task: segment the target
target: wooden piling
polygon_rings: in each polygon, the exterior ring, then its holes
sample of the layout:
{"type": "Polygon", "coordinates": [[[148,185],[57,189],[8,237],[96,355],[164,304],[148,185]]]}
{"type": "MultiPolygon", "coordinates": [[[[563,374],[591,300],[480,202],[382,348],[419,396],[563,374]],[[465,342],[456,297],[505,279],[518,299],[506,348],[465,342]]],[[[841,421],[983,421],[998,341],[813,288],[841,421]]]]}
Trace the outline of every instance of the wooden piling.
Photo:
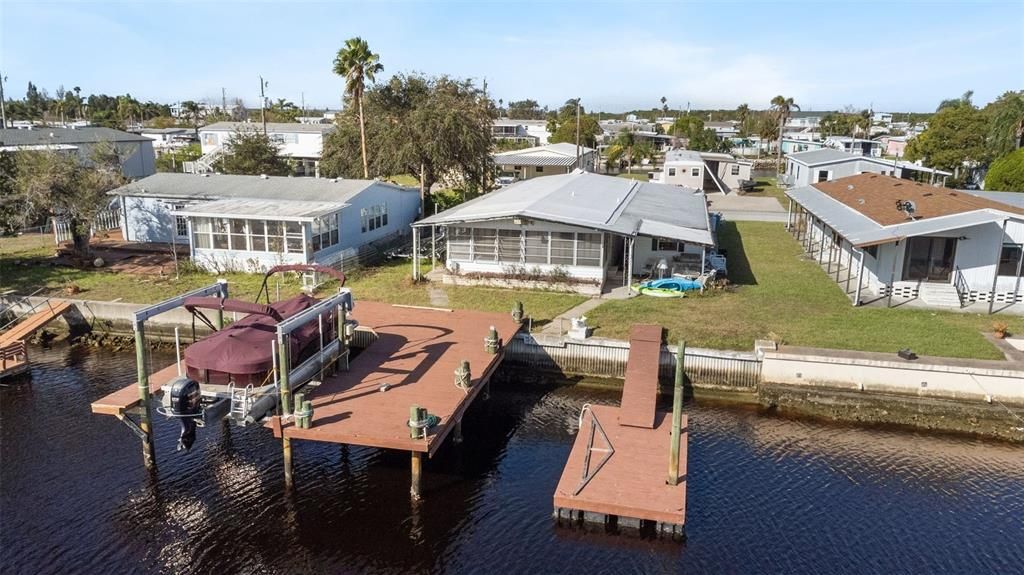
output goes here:
{"type": "Polygon", "coordinates": [[[422,474],[423,452],[411,452],[411,481],[410,494],[413,500],[417,500],[421,498],[422,490],[422,474]]]}
{"type": "Polygon", "coordinates": [[[292,453],[291,440],[288,436],[284,435],[282,439],[283,445],[283,457],[285,480],[285,485],[286,489],[291,489],[293,486],[293,470],[292,453]]]}
{"type": "Polygon", "coordinates": [[[675,486],[679,484],[679,467],[680,445],[682,410],[684,375],[685,347],[685,340],[680,340],[677,350],[673,400],[670,455],[668,484],[675,486]]]}
{"type": "Polygon", "coordinates": [[[135,321],[135,341],[137,368],[138,383],[141,412],[139,428],[143,431],[142,448],[145,468],[150,469],[155,468],[155,449],[152,431],[149,381],[146,358],[146,347],[144,325],[144,321],[135,321]]]}

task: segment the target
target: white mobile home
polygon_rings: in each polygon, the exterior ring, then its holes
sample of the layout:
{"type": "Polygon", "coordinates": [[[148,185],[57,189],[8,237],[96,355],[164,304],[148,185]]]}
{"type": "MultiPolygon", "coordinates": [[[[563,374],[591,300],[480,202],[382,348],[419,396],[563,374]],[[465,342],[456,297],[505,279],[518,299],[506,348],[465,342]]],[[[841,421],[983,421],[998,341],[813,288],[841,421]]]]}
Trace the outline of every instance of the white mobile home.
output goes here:
{"type": "MultiPolygon", "coordinates": [[[[336,128],[333,124],[267,123],[266,132],[269,138],[278,145],[280,155],[292,161],[296,176],[318,176],[319,162],[322,153],[324,137],[336,128]]],[[[263,131],[263,123],[237,122],[218,122],[198,129],[203,156],[200,163],[208,165],[215,161],[236,131],[263,131]]]]}
{"type": "Polygon", "coordinates": [[[829,271],[853,299],[855,306],[874,298],[918,299],[929,306],[958,308],[976,302],[1005,305],[1022,304],[1022,267],[1024,256],[1024,194],[959,191],[935,187],[877,174],[863,174],[789,190],[790,216],[788,225],[809,253],[829,271]]]}
{"type": "Polygon", "coordinates": [[[671,150],[666,153],[663,169],[648,174],[652,182],[689,187],[711,193],[717,192],[726,193],[740,187],[741,181],[750,179],[752,162],[738,159],[729,154],[704,152],[689,150],[671,150]]]}
{"type": "Polygon", "coordinates": [[[524,274],[540,281],[566,279],[585,293],[594,293],[622,286],[634,276],[656,273],[659,262],[666,261],[666,272],[702,272],[706,255],[715,245],[709,221],[706,198],[701,191],[576,171],[572,173],[520,182],[472,200],[413,224],[419,230],[436,226],[445,228],[447,245],[446,280],[462,278],[514,278],[524,274]]]}
{"type": "Polygon", "coordinates": [[[595,150],[581,145],[578,150],[576,144],[564,143],[559,143],[493,154],[493,160],[500,174],[512,175],[519,180],[524,180],[557,174],[564,174],[580,168],[586,171],[594,171],[595,150]],[[579,155],[577,162],[577,151],[579,155]]]}
{"type": "Polygon", "coordinates": [[[843,152],[832,148],[821,149],[789,154],[786,158],[786,171],[782,182],[789,187],[801,187],[864,173],[876,173],[919,182],[942,185],[951,173],[900,160],[887,160],[843,152]]]}
{"type": "Polygon", "coordinates": [[[123,175],[128,178],[142,178],[156,173],[153,140],[140,135],[104,127],[83,127],[63,128],[34,127],[30,129],[0,130],[0,151],[13,151],[47,149],[60,150],[77,155],[81,163],[87,165],[92,163],[94,153],[98,144],[107,143],[113,146],[118,154],[123,175]]]}
{"type": "Polygon", "coordinates": [[[418,190],[377,181],[251,176],[160,173],[109,192],[119,197],[122,209],[122,228],[126,241],[189,243],[194,263],[207,269],[258,271],[279,263],[314,263],[336,266],[344,259],[359,255],[371,245],[395,240],[409,233],[409,224],[417,217],[420,203],[418,190]]]}

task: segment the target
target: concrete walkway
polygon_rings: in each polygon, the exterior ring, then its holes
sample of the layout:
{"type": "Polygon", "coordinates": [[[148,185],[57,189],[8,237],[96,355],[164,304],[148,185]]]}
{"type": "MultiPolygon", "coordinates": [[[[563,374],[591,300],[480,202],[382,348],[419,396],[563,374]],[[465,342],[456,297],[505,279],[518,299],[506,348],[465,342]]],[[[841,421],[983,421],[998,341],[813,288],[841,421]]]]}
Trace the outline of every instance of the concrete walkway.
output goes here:
{"type": "Polygon", "coordinates": [[[787,222],[787,212],[774,197],[756,197],[748,195],[742,196],[735,194],[724,195],[720,194],[708,194],[709,211],[722,213],[726,220],[737,221],[752,221],[787,222]]]}
{"type": "Polygon", "coordinates": [[[557,316],[541,330],[541,333],[550,334],[562,334],[567,332],[571,324],[570,319],[583,316],[606,301],[598,298],[591,298],[557,316]]]}

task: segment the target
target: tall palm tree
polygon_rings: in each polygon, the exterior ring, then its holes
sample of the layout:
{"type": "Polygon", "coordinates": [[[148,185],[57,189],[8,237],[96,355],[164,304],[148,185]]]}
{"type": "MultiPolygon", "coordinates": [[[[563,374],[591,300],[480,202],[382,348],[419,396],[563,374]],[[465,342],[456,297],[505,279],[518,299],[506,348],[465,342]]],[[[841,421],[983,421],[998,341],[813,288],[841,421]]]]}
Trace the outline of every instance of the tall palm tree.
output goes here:
{"type": "Polygon", "coordinates": [[[736,111],[740,127],[739,134],[741,137],[745,137],[747,133],[747,121],[749,117],[750,111],[748,104],[744,103],[737,107],[736,111]]]}
{"type": "Polygon", "coordinates": [[[379,55],[371,52],[366,41],[358,37],[348,39],[344,47],[339,50],[334,61],[334,73],[345,78],[345,93],[350,96],[357,105],[360,128],[361,148],[364,171],[364,178],[369,178],[364,117],[363,110],[363,97],[366,81],[374,82],[376,74],[384,70],[379,61],[379,55]]]}
{"type": "Polygon", "coordinates": [[[777,155],[778,169],[781,169],[782,143],[783,129],[786,122],[790,116],[793,109],[799,110],[800,108],[794,101],[792,97],[786,97],[779,95],[771,99],[771,106],[778,118],[779,127],[778,134],[778,146],[777,155]]]}
{"type": "Polygon", "coordinates": [[[634,153],[634,148],[636,144],[636,135],[629,129],[625,129],[621,131],[616,139],[616,144],[621,148],[627,159],[627,169],[628,173],[631,173],[634,153]]]}
{"type": "Polygon", "coordinates": [[[193,126],[197,142],[199,139],[198,125],[202,110],[200,104],[197,102],[189,100],[181,103],[181,107],[185,114],[192,119],[193,126]]]}

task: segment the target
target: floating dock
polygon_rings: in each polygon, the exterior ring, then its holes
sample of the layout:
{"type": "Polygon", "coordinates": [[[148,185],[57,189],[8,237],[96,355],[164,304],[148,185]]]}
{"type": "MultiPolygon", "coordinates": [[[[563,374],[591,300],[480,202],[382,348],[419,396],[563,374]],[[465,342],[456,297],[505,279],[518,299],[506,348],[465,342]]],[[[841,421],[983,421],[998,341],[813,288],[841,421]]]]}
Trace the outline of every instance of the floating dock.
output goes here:
{"type": "Polygon", "coordinates": [[[657,410],[659,356],[661,349],[661,327],[637,324],[631,332],[630,349],[621,407],[594,405],[585,407],[580,418],[580,428],[554,495],[554,516],[559,523],[604,525],[608,529],[652,530],[659,535],[682,539],[686,505],[687,417],[681,414],[681,380],[677,383],[679,419],[678,455],[673,459],[672,412],[657,410]]]}

